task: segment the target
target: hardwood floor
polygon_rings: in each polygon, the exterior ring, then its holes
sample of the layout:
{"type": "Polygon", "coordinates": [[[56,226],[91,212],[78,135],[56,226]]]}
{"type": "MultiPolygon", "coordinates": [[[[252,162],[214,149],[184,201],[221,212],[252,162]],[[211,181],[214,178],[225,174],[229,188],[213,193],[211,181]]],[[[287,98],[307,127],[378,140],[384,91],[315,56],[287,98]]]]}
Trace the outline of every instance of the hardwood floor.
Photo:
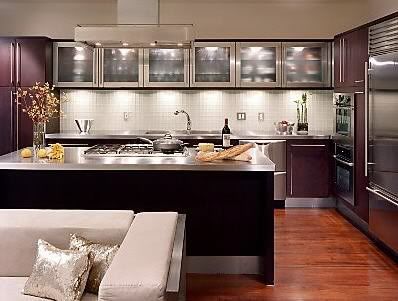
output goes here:
{"type": "Polygon", "coordinates": [[[283,301],[296,300],[373,300],[398,300],[398,265],[386,256],[370,241],[343,218],[334,209],[277,209],[275,213],[275,245],[276,259],[275,286],[271,287],[263,285],[256,276],[226,275],[209,275],[189,274],[187,281],[187,301],[240,301],[279,300],[283,301]]]}

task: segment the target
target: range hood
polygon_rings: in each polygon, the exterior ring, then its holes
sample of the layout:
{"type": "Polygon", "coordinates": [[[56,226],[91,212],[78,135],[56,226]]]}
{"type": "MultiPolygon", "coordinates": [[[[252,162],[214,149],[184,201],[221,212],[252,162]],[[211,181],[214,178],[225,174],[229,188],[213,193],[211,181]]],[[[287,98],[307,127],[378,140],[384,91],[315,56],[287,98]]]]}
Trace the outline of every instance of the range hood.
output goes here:
{"type": "Polygon", "coordinates": [[[194,29],[192,24],[117,24],[113,25],[78,25],[75,29],[75,41],[84,43],[90,46],[98,48],[118,48],[116,47],[143,48],[159,47],[166,48],[190,48],[194,38],[194,29]]]}
{"type": "Polygon", "coordinates": [[[143,48],[157,47],[168,48],[190,48],[194,38],[194,28],[192,24],[161,24],[160,19],[160,0],[117,0],[117,24],[109,25],[102,24],[98,25],[78,25],[75,29],[75,41],[84,43],[90,46],[98,48],[116,48],[123,47],[136,48],[134,47],[143,48]]]}

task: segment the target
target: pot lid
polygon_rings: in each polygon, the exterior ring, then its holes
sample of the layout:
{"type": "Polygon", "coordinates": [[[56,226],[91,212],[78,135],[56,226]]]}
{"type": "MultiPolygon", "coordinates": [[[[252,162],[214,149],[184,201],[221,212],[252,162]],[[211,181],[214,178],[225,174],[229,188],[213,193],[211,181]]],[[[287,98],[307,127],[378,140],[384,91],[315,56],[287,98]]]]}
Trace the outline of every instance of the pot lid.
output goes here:
{"type": "Polygon", "coordinates": [[[154,141],[155,144],[183,144],[183,141],[180,140],[172,137],[173,136],[169,133],[168,132],[165,136],[154,141]]]}

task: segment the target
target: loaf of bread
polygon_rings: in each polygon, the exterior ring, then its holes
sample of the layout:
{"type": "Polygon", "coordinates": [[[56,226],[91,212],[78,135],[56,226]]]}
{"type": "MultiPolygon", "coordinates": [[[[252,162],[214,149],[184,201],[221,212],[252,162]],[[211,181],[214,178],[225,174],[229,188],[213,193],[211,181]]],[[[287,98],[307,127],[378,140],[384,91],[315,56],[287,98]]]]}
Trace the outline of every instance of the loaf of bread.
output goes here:
{"type": "Polygon", "coordinates": [[[208,162],[219,160],[227,159],[231,159],[236,157],[244,153],[254,146],[251,142],[247,144],[234,146],[228,149],[224,150],[220,152],[199,152],[196,157],[196,159],[201,161],[208,162]]]}

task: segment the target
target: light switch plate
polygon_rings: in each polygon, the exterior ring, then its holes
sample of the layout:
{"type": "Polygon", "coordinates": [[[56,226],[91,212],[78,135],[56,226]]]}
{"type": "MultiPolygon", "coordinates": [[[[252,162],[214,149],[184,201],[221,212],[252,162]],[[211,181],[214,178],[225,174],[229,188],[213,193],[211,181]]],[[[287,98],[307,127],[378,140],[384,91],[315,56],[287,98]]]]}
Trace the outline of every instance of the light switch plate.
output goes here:
{"type": "Polygon", "coordinates": [[[258,121],[264,121],[265,117],[264,112],[259,112],[258,115],[258,121]]]}
{"type": "Polygon", "coordinates": [[[237,115],[237,120],[246,120],[246,113],[244,112],[238,112],[237,115]]]}

